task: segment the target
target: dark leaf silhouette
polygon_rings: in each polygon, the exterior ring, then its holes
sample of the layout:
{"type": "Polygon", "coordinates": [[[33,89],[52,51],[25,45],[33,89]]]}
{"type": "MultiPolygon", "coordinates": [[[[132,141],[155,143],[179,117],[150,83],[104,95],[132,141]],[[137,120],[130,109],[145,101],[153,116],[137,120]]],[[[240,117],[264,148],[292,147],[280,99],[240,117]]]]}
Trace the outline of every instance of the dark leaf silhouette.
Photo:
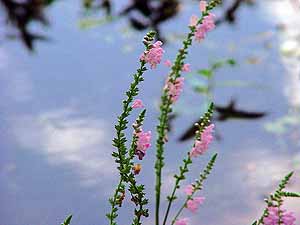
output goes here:
{"type": "MultiPolygon", "coordinates": [[[[234,100],[231,100],[227,106],[223,106],[215,105],[215,111],[217,112],[217,116],[214,117],[213,120],[221,121],[225,121],[231,119],[238,119],[249,120],[258,119],[264,117],[268,113],[264,112],[258,112],[242,110],[237,108],[234,100]]],[[[184,141],[189,139],[193,137],[196,130],[194,124],[197,123],[201,124],[201,120],[198,121],[195,121],[190,128],[187,129],[179,139],[179,141],[184,141]]]]}

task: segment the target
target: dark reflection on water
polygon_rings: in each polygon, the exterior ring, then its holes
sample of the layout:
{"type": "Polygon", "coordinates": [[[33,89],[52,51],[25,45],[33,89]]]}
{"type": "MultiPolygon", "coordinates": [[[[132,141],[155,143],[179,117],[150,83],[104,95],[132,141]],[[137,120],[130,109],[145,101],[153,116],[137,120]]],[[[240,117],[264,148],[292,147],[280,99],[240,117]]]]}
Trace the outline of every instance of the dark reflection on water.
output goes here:
{"type": "MultiPolygon", "coordinates": [[[[240,109],[237,108],[235,100],[231,100],[227,106],[222,106],[216,105],[214,106],[216,114],[212,121],[214,122],[215,120],[219,122],[222,121],[226,121],[232,119],[237,119],[248,120],[259,119],[265,116],[266,116],[267,113],[263,112],[253,112],[240,109]]],[[[202,120],[201,119],[196,121],[186,130],[179,139],[179,141],[185,141],[191,138],[193,138],[195,133],[197,129],[193,124],[197,123],[201,124],[202,120]]]]}
{"type": "MultiPolygon", "coordinates": [[[[0,168],[0,225],[42,224],[60,224],[67,214],[74,213],[74,224],[80,225],[95,224],[106,224],[105,214],[110,209],[107,200],[111,193],[111,187],[117,183],[117,172],[110,154],[112,150],[113,126],[118,113],[125,88],[129,83],[143,44],[138,45],[144,33],[127,30],[127,16],[99,28],[82,31],[76,25],[82,11],[82,1],[56,1],[44,12],[51,24],[47,33],[47,37],[55,37],[55,41],[48,43],[36,42],[36,55],[31,55],[16,42],[6,42],[0,45],[0,136],[1,147],[0,168]]],[[[190,57],[186,60],[192,65],[192,71],[203,68],[216,58],[239,58],[239,67],[222,69],[215,79],[220,83],[239,79],[245,83],[231,82],[231,86],[214,88],[214,100],[220,108],[241,115],[266,115],[258,119],[229,119],[225,122],[215,121],[218,133],[223,137],[213,144],[210,152],[220,152],[216,167],[203,191],[207,201],[195,216],[185,212],[191,219],[192,224],[231,225],[249,224],[259,215],[264,204],[263,197],[273,189],[281,177],[291,170],[296,170],[295,177],[289,188],[293,191],[299,191],[300,156],[299,151],[299,105],[299,76],[300,70],[298,33],[299,14],[291,10],[281,10],[289,5],[289,1],[269,1],[252,6],[239,8],[238,21],[234,26],[223,25],[210,34],[205,42],[192,48],[190,57]],[[254,83],[262,84],[263,88],[243,85],[254,83]],[[238,99],[237,104],[229,104],[232,99],[238,99]],[[285,29],[277,31],[278,24],[285,29]]],[[[187,82],[181,99],[176,105],[166,152],[166,166],[164,172],[163,196],[169,195],[169,188],[173,183],[173,175],[180,160],[190,146],[191,142],[176,142],[187,127],[201,116],[206,98],[194,92],[187,82]]],[[[161,65],[157,70],[149,71],[145,76],[145,82],[141,87],[141,96],[148,110],[148,116],[143,129],[154,131],[158,115],[157,104],[167,69],[161,65]]],[[[173,58],[180,43],[180,35],[186,31],[185,27],[191,14],[199,12],[195,1],[183,6],[180,14],[160,25],[163,34],[169,42],[166,48],[166,58],[173,58]]],[[[154,149],[150,149],[143,163],[139,181],[145,183],[149,198],[153,203],[154,178],[153,173],[154,149]]],[[[210,156],[206,155],[194,163],[186,184],[194,180],[210,156]]],[[[132,204],[126,200],[120,214],[120,224],[131,224],[132,204]]],[[[287,206],[300,215],[299,201],[287,201],[287,206]]],[[[119,12],[129,5],[126,0],[113,5],[119,12]]],[[[143,224],[153,224],[153,214],[143,224]]],[[[29,31],[34,32],[40,28],[32,24],[29,31]]],[[[232,4],[228,1],[223,7],[227,8],[232,4]]],[[[178,196],[181,200],[184,193],[178,192],[178,196]]],[[[216,12],[222,19],[222,10],[216,12]]],[[[151,203],[150,212],[155,208],[151,203]]]]}
{"type": "MultiPolygon", "coordinates": [[[[165,39],[160,30],[160,24],[175,17],[180,11],[180,9],[184,3],[178,0],[138,0],[130,1],[120,12],[116,12],[112,9],[114,2],[110,0],[82,0],[82,5],[84,9],[97,15],[99,14],[99,11],[104,10],[107,18],[116,17],[121,17],[126,16],[133,29],[143,31],[150,28],[156,30],[158,39],[165,41],[165,39]],[[136,16],[138,12],[141,16],[136,16]]],[[[7,25],[17,28],[17,34],[7,36],[10,38],[20,38],[25,45],[29,50],[33,50],[35,41],[40,40],[47,40],[46,36],[29,30],[30,23],[38,22],[45,26],[49,25],[47,18],[46,20],[45,12],[46,8],[55,3],[57,0],[25,0],[21,1],[11,0],[1,0],[2,9],[1,16],[5,18],[7,25]]],[[[235,22],[237,12],[243,4],[253,4],[254,0],[234,0],[230,5],[223,9],[223,15],[218,19],[216,23],[219,24],[224,22],[233,23],[235,22]]],[[[57,20],[60,18],[54,18],[57,20]]]]}
{"type": "Polygon", "coordinates": [[[22,1],[5,0],[1,0],[0,3],[2,7],[1,13],[1,17],[6,17],[7,23],[17,29],[19,33],[17,38],[20,38],[28,49],[33,50],[33,45],[34,41],[39,40],[45,40],[46,38],[45,36],[37,33],[35,33],[29,30],[29,26],[31,22],[37,22],[41,23],[46,26],[48,22],[44,14],[44,8],[50,5],[53,1],[30,0],[22,1]]]}

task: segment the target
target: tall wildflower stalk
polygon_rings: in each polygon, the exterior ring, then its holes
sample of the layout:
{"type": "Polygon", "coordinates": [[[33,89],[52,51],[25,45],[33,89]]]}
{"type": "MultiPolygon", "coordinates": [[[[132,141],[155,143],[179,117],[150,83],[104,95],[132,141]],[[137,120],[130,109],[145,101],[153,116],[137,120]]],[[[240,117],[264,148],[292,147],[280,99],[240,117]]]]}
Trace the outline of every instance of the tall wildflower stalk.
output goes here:
{"type": "MultiPolygon", "coordinates": [[[[129,152],[126,146],[127,139],[124,132],[127,128],[128,121],[127,119],[133,109],[131,105],[133,101],[135,96],[137,96],[139,92],[138,85],[144,80],[143,75],[146,70],[147,70],[146,66],[147,60],[141,57],[139,67],[136,72],[133,76],[133,80],[128,91],[126,91],[126,98],[123,102],[123,108],[122,112],[118,117],[118,121],[115,127],[116,132],[116,136],[113,140],[113,145],[117,149],[111,154],[115,159],[115,161],[118,165],[119,175],[120,173],[119,182],[114,192],[113,197],[109,199],[111,206],[111,212],[107,214],[107,217],[110,225],[115,225],[117,224],[115,220],[117,217],[118,206],[121,206],[123,200],[125,196],[125,184],[128,183],[129,185],[129,190],[131,195],[131,199],[137,207],[135,210],[135,216],[133,220],[133,225],[141,225],[140,220],[142,216],[148,216],[148,210],[142,207],[148,203],[148,201],[145,197],[144,189],[144,185],[137,185],[134,174],[131,172],[133,164],[132,160],[135,152],[137,137],[136,135],[133,136],[133,140],[129,152]]],[[[155,32],[151,31],[145,36],[143,41],[145,48],[145,52],[149,51],[152,47],[152,41],[154,40],[155,32]]],[[[145,111],[143,111],[138,118],[136,122],[136,130],[140,126],[144,119],[145,111]]]]}
{"type": "Polygon", "coordinates": [[[264,210],[262,216],[257,220],[252,223],[252,225],[262,225],[260,224],[269,225],[278,224],[278,225],[282,224],[283,225],[294,225],[294,223],[296,219],[293,213],[291,212],[287,212],[286,210],[282,209],[283,202],[283,198],[288,197],[300,197],[300,193],[292,192],[288,192],[284,191],[287,185],[293,174],[293,172],[291,172],[285,176],[281,181],[274,193],[269,196],[265,201],[267,205],[267,206],[264,210]]]}
{"type": "Polygon", "coordinates": [[[214,154],[205,168],[201,174],[200,173],[199,179],[196,180],[194,184],[192,184],[192,188],[193,187],[190,195],[187,195],[186,199],[176,214],[174,218],[171,223],[171,225],[173,225],[176,221],[182,212],[185,207],[187,207],[187,205],[188,201],[192,200],[195,193],[198,191],[202,190],[203,186],[203,183],[207,178],[214,166],[215,162],[217,158],[217,154],[214,154]]]}
{"type": "MultiPolygon", "coordinates": [[[[175,181],[175,182],[171,195],[170,194],[167,198],[168,202],[169,202],[167,208],[163,222],[163,225],[165,225],[166,224],[170,209],[172,204],[176,199],[176,194],[175,196],[176,190],[180,189],[180,182],[185,179],[185,174],[189,171],[188,166],[193,163],[192,162],[192,156],[193,156],[189,150],[185,159],[183,159],[183,166],[180,166],[179,169],[180,170],[179,174],[174,175],[175,181]]],[[[207,127],[209,126],[213,111],[213,104],[210,104],[210,105],[207,111],[204,115],[200,120],[200,124],[195,124],[195,127],[196,125],[198,129],[196,132],[195,137],[195,141],[193,145],[193,149],[195,146],[195,142],[198,140],[202,141],[201,140],[201,136],[207,127]]],[[[211,169],[209,166],[209,171],[212,169],[213,163],[212,164],[211,169]]],[[[214,163],[216,155],[214,158],[213,156],[213,161],[214,163]]],[[[177,216],[174,221],[172,224],[174,223],[177,218],[177,216]]],[[[206,176],[208,175],[207,173],[206,176]]]]}
{"type": "MultiPolygon", "coordinates": [[[[118,116],[118,120],[115,126],[116,135],[113,141],[113,146],[117,149],[111,154],[117,164],[117,168],[119,172],[119,179],[118,184],[114,191],[113,195],[109,200],[111,207],[110,212],[106,215],[110,225],[117,225],[116,219],[118,216],[118,211],[122,204],[125,198],[126,188],[135,207],[131,225],[142,225],[142,217],[148,217],[149,213],[146,207],[148,200],[146,196],[144,185],[137,183],[136,176],[141,172],[141,165],[134,162],[134,157],[137,156],[139,160],[142,160],[151,144],[151,131],[144,132],[142,127],[146,114],[146,109],[141,111],[132,126],[133,130],[131,143],[128,147],[125,132],[129,123],[128,118],[133,109],[144,107],[142,100],[134,98],[140,93],[138,86],[144,79],[143,74],[147,71],[146,64],[148,63],[153,70],[161,61],[164,51],[161,46],[163,42],[157,41],[153,44],[155,33],[151,31],[145,36],[143,41],[145,49],[139,60],[139,66],[137,70],[133,75],[133,80],[129,88],[126,92],[126,96],[123,102],[122,113],[118,116]]],[[[155,224],[159,225],[160,221],[160,208],[162,177],[162,169],[164,166],[164,147],[167,140],[167,132],[169,115],[172,111],[172,106],[178,99],[183,88],[184,79],[181,75],[181,72],[190,72],[190,64],[183,63],[188,53],[188,49],[192,44],[193,37],[198,41],[202,41],[205,37],[206,33],[215,27],[214,20],[214,15],[210,12],[216,5],[220,4],[221,0],[212,0],[208,5],[206,1],[201,0],[199,6],[201,13],[201,18],[192,15],[189,28],[190,30],[183,42],[183,47],[179,50],[173,65],[168,59],[165,63],[166,66],[170,66],[171,70],[167,77],[161,98],[159,122],[156,128],[157,131],[155,173],[156,177],[155,196],[155,224]]],[[[195,125],[197,129],[194,142],[190,150],[184,158],[178,173],[174,175],[175,180],[173,189],[167,198],[168,204],[163,220],[163,225],[167,225],[169,215],[172,205],[177,198],[176,193],[185,179],[194,158],[204,154],[208,149],[209,145],[213,139],[214,124],[211,124],[211,120],[213,111],[213,103],[211,103],[206,112],[195,125]]],[[[300,197],[300,193],[288,192],[284,190],[293,174],[291,171],[281,182],[273,195],[272,193],[266,201],[267,206],[262,215],[258,220],[254,221],[252,225],[295,225],[295,218],[294,214],[283,209],[283,198],[288,197],[300,197]]],[[[207,179],[213,168],[218,154],[214,154],[195,182],[187,186],[184,191],[187,195],[174,217],[171,221],[171,225],[188,225],[188,218],[179,218],[182,212],[186,208],[192,212],[196,212],[198,208],[206,199],[202,196],[195,196],[199,191],[203,189],[203,183],[207,179]]],[[[68,216],[61,225],[69,225],[73,216],[68,216]]]]}
{"type": "MultiPolygon", "coordinates": [[[[159,121],[157,128],[157,132],[158,136],[156,142],[156,160],[155,164],[156,182],[155,191],[156,195],[155,212],[155,224],[159,225],[159,220],[160,202],[161,196],[162,176],[162,169],[164,166],[164,147],[166,140],[168,117],[172,110],[172,97],[170,97],[168,93],[168,89],[164,89],[161,98],[159,121]]],[[[185,58],[188,53],[188,49],[192,44],[193,38],[196,32],[196,26],[203,23],[204,18],[208,16],[210,11],[217,5],[221,3],[221,0],[212,0],[205,9],[202,13],[201,17],[196,23],[189,27],[190,30],[183,42],[183,47],[179,50],[174,63],[168,76],[167,80],[175,85],[176,79],[180,77],[185,58]]]]}

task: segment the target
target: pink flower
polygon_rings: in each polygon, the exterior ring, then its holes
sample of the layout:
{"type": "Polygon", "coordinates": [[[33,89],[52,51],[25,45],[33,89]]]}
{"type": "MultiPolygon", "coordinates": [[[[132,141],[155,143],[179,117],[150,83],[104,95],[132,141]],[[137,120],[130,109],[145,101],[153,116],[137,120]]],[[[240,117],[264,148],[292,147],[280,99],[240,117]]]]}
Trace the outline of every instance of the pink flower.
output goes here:
{"type": "Polygon", "coordinates": [[[157,64],[159,64],[161,62],[161,58],[162,58],[164,52],[165,52],[162,47],[161,48],[162,42],[160,41],[156,41],[149,50],[144,52],[140,58],[140,60],[143,60],[150,64],[151,68],[152,69],[156,68],[157,64]]]}
{"type": "Polygon", "coordinates": [[[142,100],[138,99],[136,99],[133,103],[131,107],[134,108],[143,108],[144,106],[142,100]]]}
{"type": "Polygon", "coordinates": [[[202,133],[200,137],[200,140],[196,140],[194,146],[191,151],[190,154],[191,157],[196,157],[205,153],[208,149],[210,143],[212,142],[213,138],[212,133],[214,128],[214,124],[212,124],[205,128],[205,129],[202,133]]]}
{"type": "Polygon", "coordinates": [[[205,37],[206,32],[204,30],[201,25],[197,27],[195,34],[195,40],[199,42],[203,40],[205,37]]]}
{"type": "Polygon", "coordinates": [[[215,18],[214,14],[210,13],[210,14],[204,17],[202,24],[201,24],[196,28],[195,35],[195,40],[200,42],[201,41],[205,38],[206,33],[214,29],[215,27],[215,21],[214,23],[215,18]]]}
{"type": "Polygon", "coordinates": [[[210,15],[207,15],[204,19],[203,24],[202,24],[206,32],[208,32],[214,29],[215,28],[215,24],[214,19],[215,21],[215,15],[211,13],[208,14],[210,15]]]}
{"type": "Polygon", "coordinates": [[[191,64],[184,64],[182,67],[182,71],[185,72],[191,72],[190,65],[191,64]]]}
{"type": "Polygon", "coordinates": [[[187,205],[186,206],[191,212],[195,213],[199,207],[201,205],[202,205],[205,199],[205,197],[196,197],[192,199],[187,201],[187,205]]]}
{"type": "Polygon", "coordinates": [[[207,3],[206,1],[202,0],[201,0],[199,4],[200,11],[202,12],[206,11],[207,3]]]}
{"type": "Polygon", "coordinates": [[[266,217],[264,217],[263,222],[265,225],[277,225],[279,221],[278,209],[279,208],[275,207],[270,206],[269,208],[268,206],[268,216],[266,217]]]}
{"type": "Polygon", "coordinates": [[[187,225],[188,223],[188,218],[184,218],[176,220],[175,225],[187,225]]]}
{"type": "Polygon", "coordinates": [[[181,93],[183,89],[184,82],[184,78],[182,77],[178,77],[180,78],[176,78],[175,82],[173,83],[169,81],[167,82],[166,87],[168,90],[169,97],[171,98],[172,103],[176,102],[178,100],[181,93]]]}
{"type": "Polygon", "coordinates": [[[196,26],[198,22],[198,17],[196,15],[192,15],[190,19],[189,27],[190,26],[196,26]]]}
{"type": "Polygon", "coordinates": [[[172,66],[172,63],[169,59],[165,61],[164,64],[165,66],[170,67],[172,66]]]}
{"type": "Polygon", "coordinates": [[[269,206],[268,209],[268,214],[263,220],[264,225],[277,225],[281,224],[286,225],[295,225],[296,218],[293,212],[288,212],[277,207],[273,206],[269,206]],[[279,217],[279,211],[281,215],[279,217]]]}
{"type": "Polygon", "coordinates": [[[137,141],[137,145],[135,153],[138,157],[141,161],[142,160],[146,153],[146,151],[151,145],[151,131],[145,132],[141,131],[135,134],[136,135],[138,139],[137,141]]]}
{"type": "Polygon", "coordinates": [[[192,195],[194,191],[194,189],[193,185],[189,184],[191,185],[187,185],[184,190],[184,192],[188,195],[192,195]]]}
{"type": "Polygon", "coordinates": [[[294,213],[292,212],[286,212],[286,209],[285,211],[284,209],[283,214],[281,219],[284,225],[295,225],[296,218],[294,213]]]}

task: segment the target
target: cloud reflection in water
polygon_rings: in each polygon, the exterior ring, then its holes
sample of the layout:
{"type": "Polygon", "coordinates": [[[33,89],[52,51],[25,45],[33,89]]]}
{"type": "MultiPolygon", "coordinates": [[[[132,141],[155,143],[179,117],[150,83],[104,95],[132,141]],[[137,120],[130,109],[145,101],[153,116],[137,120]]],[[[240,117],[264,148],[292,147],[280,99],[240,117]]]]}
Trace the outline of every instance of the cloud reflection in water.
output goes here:
{"type": "Polygon", "coordinates": [[[80,184],[87,186],[95,185],[101,183],[104,185],[104,180],[113,178],[112,172],[116,170],[110,155],[111,147],[111,143],[108,126],[101,120],[87,117],[78,116],[73,109],[65,109],[42,113],[36,116],[24,116],[20,118],[15,118],[14,131],[17,140],[23,149],[30,149],[46,156],[49,163],[55,166],[60,166],[64,165],[71,166],[79,175],[81,179],[80,184]]]}

